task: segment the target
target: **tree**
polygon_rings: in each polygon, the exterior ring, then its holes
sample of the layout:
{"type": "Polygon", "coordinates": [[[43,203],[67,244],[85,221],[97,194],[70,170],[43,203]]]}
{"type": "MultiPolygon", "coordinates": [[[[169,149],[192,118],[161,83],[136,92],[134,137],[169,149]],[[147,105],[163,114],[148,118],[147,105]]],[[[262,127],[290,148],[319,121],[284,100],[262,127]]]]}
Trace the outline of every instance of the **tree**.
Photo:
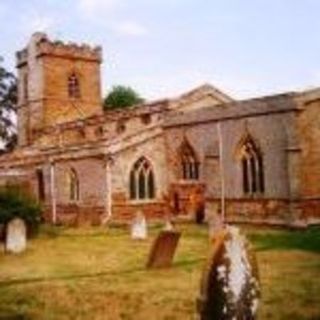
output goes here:
{"type": "Polygon", "coordinates": [[[114,86],[111,91],[104,100],[104,109],[106,110],[110,109],[114,109],[130,107],[130,106],[144,102],[144,99],[140,97],[140,95],[130,87],[123,86],[121,85],[117,85],[119,86],[114,86]]]}
{"type": "MultiPolygon", "coordinates": [[[[20,218],[24,220],[28,227],[28,233],[33,235],[36,231],[41,221],[41,217],[42,209],[40,205],[36,199],[21,186],[17,185],[8,185],[6,186],[0,186],[0,225],[5,225],[11,220],[15,218],[20,218]]],[[[0,234],[0,240],[4,236],[0,234]]]]}
{"type": "MultiPolygon", "coordinates": [[[[16,132],[15,118],[16,114],[17,92],[17,81],[15,76],[11,73],[7,71],[4,67],[0,65],[0,138],[2,147],[2,151],[9,151],[13,149],[16,144],[17,139],[16,132]]],[[[0,64],[3,60],[0,56],[0,64]]]]}

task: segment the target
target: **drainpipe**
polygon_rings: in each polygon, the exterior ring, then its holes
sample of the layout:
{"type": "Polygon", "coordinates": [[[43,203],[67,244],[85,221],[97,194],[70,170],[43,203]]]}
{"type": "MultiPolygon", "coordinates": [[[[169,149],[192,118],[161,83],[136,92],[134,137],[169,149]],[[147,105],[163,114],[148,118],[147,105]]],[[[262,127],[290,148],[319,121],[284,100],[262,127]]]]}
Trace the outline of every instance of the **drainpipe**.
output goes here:
{"type": "Polygon", "coordinates": [[[105,158],[105,168],[106,168],[105,172],[106,192],[105,214],[105,218],[103,219],[102,224],[105,224],[111,219],[112,215],[112,171],[111,169],[114,162],[113,156],[111,154],[107,154],[105,158]]]}
{"type": "Polygon", "coordinates": [[[52,218],[52,223],[55,224],[56,224],[57,220],[56,201],[56,196],[55,177],[55,164],[51,159],[50,164],[50,184],[51,200],[52,218]]]}
{"type": "Polygon", "coordinates": [[[222,223],[224,226],[225,220],[225,181],[224,172],[223,153],[223,144],[221,127],[221,123],[219,121],[217,124],[217,129],[219,148],[219,162],[220,170],[221,190],[221,215],[222,223]]]}

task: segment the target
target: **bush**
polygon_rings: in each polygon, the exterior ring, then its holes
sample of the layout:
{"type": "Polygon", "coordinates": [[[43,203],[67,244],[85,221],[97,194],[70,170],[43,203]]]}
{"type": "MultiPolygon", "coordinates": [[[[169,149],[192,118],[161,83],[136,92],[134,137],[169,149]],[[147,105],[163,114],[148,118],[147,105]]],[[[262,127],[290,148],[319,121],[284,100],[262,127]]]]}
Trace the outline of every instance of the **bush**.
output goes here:
{"type": "Polygon", "coordinates": [[[0,188],[0,224],[5,225],[11,220],[15,218],[20,218],[24,220],[27,226],[29,235],[35,234],[38,229],[41,219],[41,208],[37,201],[29,194],[17,186],[8,186],[0,188]]]}

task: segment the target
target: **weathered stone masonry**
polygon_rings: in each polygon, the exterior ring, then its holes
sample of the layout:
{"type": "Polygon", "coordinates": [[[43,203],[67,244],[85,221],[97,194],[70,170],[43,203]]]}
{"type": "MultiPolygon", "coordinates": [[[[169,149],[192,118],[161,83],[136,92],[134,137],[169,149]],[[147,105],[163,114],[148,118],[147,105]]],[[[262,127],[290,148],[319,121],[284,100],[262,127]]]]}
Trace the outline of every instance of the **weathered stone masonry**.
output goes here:
{"type": "Polygon", "coordinates": [[[16,54],[19,82],[18,127],[19,145],[15,151],[0,157],[0,184],[20,183],[33,192],[45,208],[44,216],[47,221],[75,225],[86,223],[97,224],[111,220],[129,220],[139,210],[143,211],[148,219],[161,219],[168,214],[193,218],[208,211],[220,212],[221,178],[225,181],[226,215],[228,221],[252,223],[289,224],[301,223],[308,224],[320,222],[320,130],[320,89],[299,93],[295,92],[237,102],[211,85],[204,85],[177,98],[150,102],[124,110],[103,112],[100,84],[100,65],[102,61],[102,51],[100,47],[92,48],[88,46],[51,41],[45,34],[36,33],[26,48],[16,54]],[[223,154],[219,147],[218,123],[221,129],[223,154]]]}

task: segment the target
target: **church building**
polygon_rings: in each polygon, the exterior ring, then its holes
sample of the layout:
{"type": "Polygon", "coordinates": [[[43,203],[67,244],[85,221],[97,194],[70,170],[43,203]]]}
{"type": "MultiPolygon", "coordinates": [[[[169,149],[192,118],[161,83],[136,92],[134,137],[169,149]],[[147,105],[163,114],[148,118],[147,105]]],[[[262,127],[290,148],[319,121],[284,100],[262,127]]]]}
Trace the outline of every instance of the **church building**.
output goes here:
{"type": "Polygon", "coordinates": [[[109,221],[128,221],[140,210],[149,220],[163,219],[169,215],[199,221],[208,213],[224,214],[227,221],[241,223],[287,225],[308,225],[320,223],[320,89],[287,93],[239,101],[208,84],[203,85],[178,97],[148,102],[127,109],[103,111],[102,103],[100,66],[102,62],[102,48],[50,40],[44,33],[35,33],[26,47],[17,53],[18,85],[18,145],[14,151],[0,156],[0,185],[19,184],[31,191],[44,208],[44,219],[49,222],[76,225],[84,223],[99,224],[109,221]]]}

